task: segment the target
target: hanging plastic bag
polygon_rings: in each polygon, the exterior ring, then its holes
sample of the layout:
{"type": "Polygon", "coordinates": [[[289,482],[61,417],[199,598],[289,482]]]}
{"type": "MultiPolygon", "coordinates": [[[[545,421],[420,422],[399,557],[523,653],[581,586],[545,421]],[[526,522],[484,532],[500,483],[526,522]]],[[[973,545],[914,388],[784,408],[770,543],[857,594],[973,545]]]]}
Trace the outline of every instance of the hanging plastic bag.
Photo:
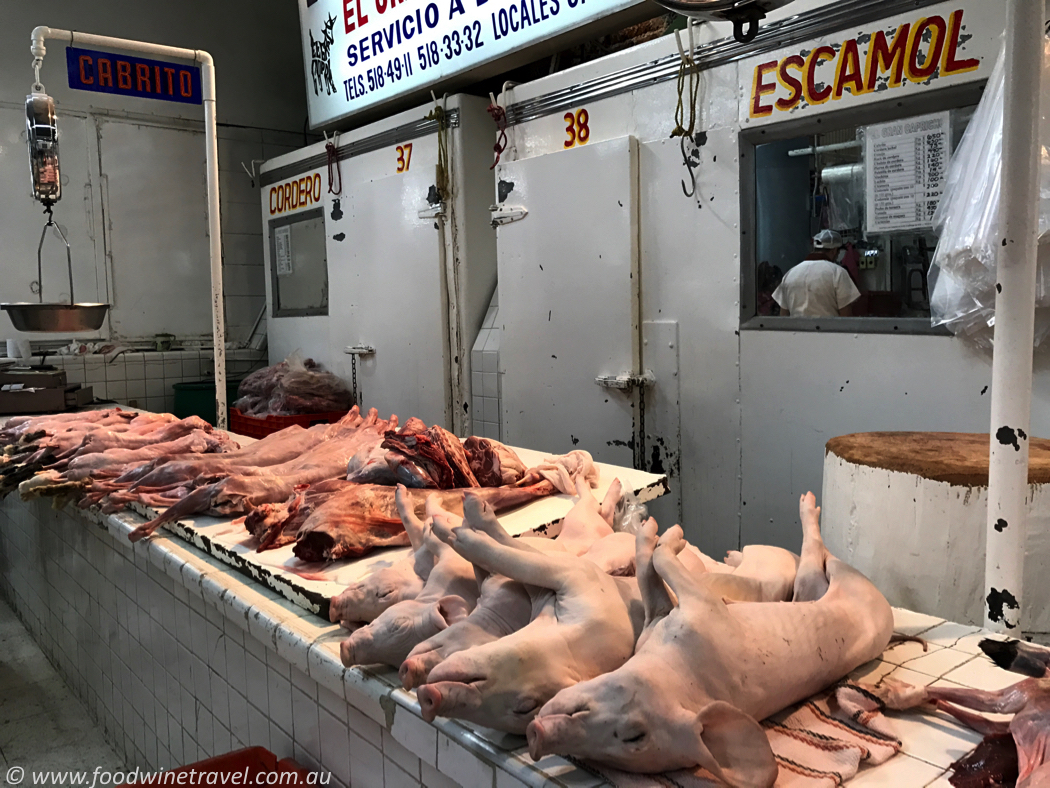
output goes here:
{"type": "MultiPolygon", "coordinates": [[[[931,321],[980,346],[990,348],[994,331],[996,273],[1000,245],[999,218],[1005,86],[1005,49],[1003,45],[985,89],[984,94],[950,162],[943,196],[933,217],[933,225],[940,239],[930,266],[931,321]]],[[[1039,249],[1036,280],[1036,315],[1034,344],[1038,347],[1050,332],[1050,149],[1050,106],[1043,102],[1040,124],[1039,199],[1039,249]]],[[[1050,43],[1045,42],[1041,90],[1045,95],[1050,89],[1050,43]]]]}
{"type": "Polygon", "coordinates": [[[642,525],[648,518],[648,513],[646,505],[640,502],[636,494],[630,489],[626,488],[616,506],[613,518],[613,532],[624,532],[636,535],[640,530],[642,525]]]}

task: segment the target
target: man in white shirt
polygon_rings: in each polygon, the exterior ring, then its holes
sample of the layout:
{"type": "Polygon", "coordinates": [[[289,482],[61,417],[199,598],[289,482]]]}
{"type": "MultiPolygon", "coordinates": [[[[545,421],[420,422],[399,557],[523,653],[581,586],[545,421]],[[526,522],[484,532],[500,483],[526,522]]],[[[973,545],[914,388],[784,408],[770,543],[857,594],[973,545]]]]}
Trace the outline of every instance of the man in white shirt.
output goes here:
{"type": "Polygon", "coordinates": [[[861,294],[845,269],[835,262],[842,244],[841,236],[833,230],[823,230],[813,238],[814,254],[789,270],[774,293],[773,298],[781,308],[781,316],[814,317],[852,316],[852,305],[861,294]]]}

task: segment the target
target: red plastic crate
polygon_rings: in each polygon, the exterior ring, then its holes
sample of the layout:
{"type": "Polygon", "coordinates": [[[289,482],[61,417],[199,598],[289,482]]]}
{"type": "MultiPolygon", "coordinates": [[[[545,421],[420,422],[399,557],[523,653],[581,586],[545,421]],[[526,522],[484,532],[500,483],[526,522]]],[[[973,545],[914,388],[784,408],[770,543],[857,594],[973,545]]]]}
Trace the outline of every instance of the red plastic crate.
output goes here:
{"type": "Polygon", "coordinates": [[[262,438],[293,425],[298,425],[306,427],[321,423],[333,423],[344,417],[349,411],[343,411],[285,416],[268,416],[260,418],[243,414],[236,408],[230,407],[230,431],[247,437],[262,438]]]}
{"type": "MultiPolygon", "coordinates": [[[[249,747],[240,750],[206,759],[192,764],[172,769],[167,771],[175,774],[188,773],[192,770],[198,775],[205,773],[248,775],[248,781],[240,781],[240,785],[254,785],[257,775],[288,771],[280,767],[276,755],[262,747],[249,747]]],[[[126,787],[154,785],[155,783],[144,782],[128,783],[126,787]]],[[[198,785],[205,784],[198,776],[196,781],[198,785]]],[[[173,778],[167,778],[170,785],[173,778]]]]}

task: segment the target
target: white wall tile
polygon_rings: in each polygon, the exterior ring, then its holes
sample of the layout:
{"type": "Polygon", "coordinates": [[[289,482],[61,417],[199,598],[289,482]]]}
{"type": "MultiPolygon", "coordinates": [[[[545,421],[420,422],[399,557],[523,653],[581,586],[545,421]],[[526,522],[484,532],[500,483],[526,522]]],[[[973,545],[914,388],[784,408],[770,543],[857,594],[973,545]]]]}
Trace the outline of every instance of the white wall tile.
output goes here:
{"type": "Polygon", "coordinates": [[[318,705],[316,701],[297,688],[292,688],[292,706],[294,726],[294,737],[297,743],[304,747],[315,759],[320,759],[320,745],[318,705]]]}
{"type": "Polygon", "coordinates": [[[350,731],[349,736],[350,762],[350,775],[353,788],[384,788],[384,760],[381,751],[354,734],[350,731]]]}
{"type": "Polygon", "coordinates": [[[269,703],[268,715],[286,732],[292,735],[294,728],[290,680],[270,669],[268,673],[269,703]]]}
{"type": "Polygon", "coordinates": [[[494,778],[493,767],[485,763],[456,742],[452,741],[449,737],[438,733],[438,770],[465,786],[488,786],[493,784],[494,778]]]}
{"type": "Polygon", "coordinates": [[[319,713],[319,732],[322,763],[333,772],[336,779],[345,784],[350,784],[350,768],[349,733],[346,725],[322,707],[319,713]]]}

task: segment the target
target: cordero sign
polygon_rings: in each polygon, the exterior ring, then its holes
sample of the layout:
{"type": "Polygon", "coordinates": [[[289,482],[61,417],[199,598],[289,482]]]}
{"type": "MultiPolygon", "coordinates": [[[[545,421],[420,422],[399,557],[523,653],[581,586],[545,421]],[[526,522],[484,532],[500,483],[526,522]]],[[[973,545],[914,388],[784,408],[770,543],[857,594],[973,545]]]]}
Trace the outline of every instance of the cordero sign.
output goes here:
{"type": "Polygon", "coordinates": [[[299,0],[311,125],[315,127],[386,102],[403,94],[420,90],[527,47],[637,4],[640,0],[299,0]]]}
{"type": "Polygon", "coordinates": [[[69,87],[74,89],[193,104],[202,104],[201,79],[199,67],[73,47],[66,48],[69,87]]]}

